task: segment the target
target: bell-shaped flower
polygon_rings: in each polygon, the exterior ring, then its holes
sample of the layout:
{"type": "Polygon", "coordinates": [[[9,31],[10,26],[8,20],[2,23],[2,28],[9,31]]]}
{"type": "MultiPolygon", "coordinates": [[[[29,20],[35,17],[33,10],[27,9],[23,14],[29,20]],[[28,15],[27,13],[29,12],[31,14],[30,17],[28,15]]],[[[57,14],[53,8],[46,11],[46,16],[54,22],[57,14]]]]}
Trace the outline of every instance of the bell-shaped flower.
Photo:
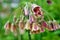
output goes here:
{"type": "Polygon", "coordinates": [[[11,26],[11,24],[8,20],[7,22],[4,26],[5,31],[6,35],[10,30],[11,26]]]}
{"type": "Polygon", "coordinates": [[[7,22],[4,26],[4,29],[9,30],[10,30],[11,26],[11,24],[8,20],[7,22]]]}
{"type": "Polygon", "coordinates": [[[51,22],[53,21],[48,21],[48,29],[49,31],[53,31],[52,25],[51,22]]]}
{"type": "Polygon", "coordinates": [[[39,33],[40,32],[40,28],[38,24],[37,23],[33,23],[31,32],[34,33],[39,33]]]}
{"type": "Polygon", "coordinates": [[[19,22],[19,30],[20,34],[24,34],[24,30],[25,32],[24,27],[25,25],[23,21],[21,19],[19,22]]]}
{"type": "Polygon", "coordinates": [[[30,23],[33,23],[35,20],[34,16],[30,16],[29,19],[30,23]]]}
{"type": "Polygon", "coordinates": [[[53,19],[53,22],[55,30],[59,28],[58,24],[55,19],[54,21],[53,19]]]}
{"type": "Polygon", "coordinates": [[[11,28],[11,32],[13,32],[16,37],[17,35],[17,26],[13,23],[12,22],[11,28]]]}
{"type": "Polygon", "coordinates": [[[54,25],[53,21],[50,21],[49,24],[49,30],[52,31],[56,29],[56,27],[54,25]]]}
{"type": "Polygon", "coordinates": [[[40,15],[41,17],[42,14],[41,7],[35,4],[32,4],[32,10],[36,16],[40,15]]]}
{"type": "Polygon", "coordinates": [[[28,19],[25,25],[25,29],[27,30],[30,30],[30,23],[28,19]]]}
{"type": "Polygon", "coordinates": [[[46,27],[48,26],[46,21],[42,21],[41,24],[44,28],[48,28],[46,27]]]}
{"type": "Polygon", "coordinates": [[[43,28],[45,28],[41,23],[40,26],[41,24],[40,29],[40,33],[42,33],[46,30],[43,28]]]}

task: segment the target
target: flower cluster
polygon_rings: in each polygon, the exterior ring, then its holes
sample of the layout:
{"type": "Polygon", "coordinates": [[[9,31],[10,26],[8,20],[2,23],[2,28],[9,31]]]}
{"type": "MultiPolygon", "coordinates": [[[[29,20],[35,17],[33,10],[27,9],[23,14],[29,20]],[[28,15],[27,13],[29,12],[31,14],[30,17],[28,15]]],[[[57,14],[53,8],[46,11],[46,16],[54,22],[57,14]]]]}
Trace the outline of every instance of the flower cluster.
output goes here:
{"type": "Polygon", "coordinates": [[[19,30],[19,33],[22,34],[26,31],[24,30],[30,30],[30,33],[41,33],[45,31],[45,29],[50,30],[48,31],[52,31],[60,28],[57,22],[55,21],[57,20],[49,21],[48,22],[44,20],[44,15],[41,7],[35,4],[26,4],[23,10],[24,10],[24,16],[22,16],[18,19],[14,14],[13,21],[11,24],[9,21],[5,24],[4,28],[7,33],[8,30],[12,32],[16,35],[17,35],[17,31],[19,30]],[[25,16],[30,17],[26,19],[26,21],[24,21],[25,19],[24,18],[25,16]]]}

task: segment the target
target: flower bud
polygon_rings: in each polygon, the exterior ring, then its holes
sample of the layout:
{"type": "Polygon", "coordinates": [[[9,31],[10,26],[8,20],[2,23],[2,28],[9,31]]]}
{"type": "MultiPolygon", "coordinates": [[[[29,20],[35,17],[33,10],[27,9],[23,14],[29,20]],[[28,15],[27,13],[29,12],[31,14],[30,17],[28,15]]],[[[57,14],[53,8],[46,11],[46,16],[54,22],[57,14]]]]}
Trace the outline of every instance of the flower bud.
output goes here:
{"type": "Polygon", "coordinates": [[[27,17],[29,14],[28,5],[26,3],[26,6],[24,8],[24,13],[27,17]]]}

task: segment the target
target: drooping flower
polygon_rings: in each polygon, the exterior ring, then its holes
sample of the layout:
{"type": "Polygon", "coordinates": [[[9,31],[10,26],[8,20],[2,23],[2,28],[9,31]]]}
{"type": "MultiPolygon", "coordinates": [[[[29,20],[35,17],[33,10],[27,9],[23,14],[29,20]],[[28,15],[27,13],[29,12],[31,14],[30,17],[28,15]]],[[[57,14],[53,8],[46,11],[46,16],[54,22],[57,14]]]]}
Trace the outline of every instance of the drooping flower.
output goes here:
{"type": "Polygon", "coordinates": [[[40,24],[40,33],[42,33],[46,30],[44,28],[46,27],[42,24],[40,24]]]}
{"type": "Polygon", "coordinates": [[[19,30],[20,34],[24,34],[24,27],[25,25],[23,21],[21,19],[19,22],[19,30]]]}
{"type": "Polygon", "coordinates": [[[33,23],[32,25],[32,29],[31,32],[34,33],[39,33],[40,32],[40,28],[38,24],[37,23],[33,23]]]}
{"type": "Polygon", "coordinates": [[[58,29],[58,25],[55,20],[54,20],[50,22],[49,25],[49,29],[52,31],[58,29]]]}
{"type": "Polygon", "coordinates": [[[57,21],[56,23],[56,20],[53,20],[54,27],[54,31],[55,30],[59,28],[57,21]]]}
{"type": "Polygon", "coordinates": [[[29,19],[30,23],[33,23],[35,20],[34,16],[30,16],[29,19]]]}
{"type": "Polygon", "coordinates": [[[8,20],[7,22],[4,26],[5,31],[6,35],[10,30],[11,28],[11,24],[8,20]]]}
{"type": "Polygon", "coordinates": [[[48,26],[46,22],[44,21],[42,21],[41,24],[44,28],[48,26]]]}
{"type": "Polygon", "coordinates": [[[28,19],[25,25],[25,29],[27,30],[30,30],[30,23],[28,19]]]}
{"type": "Polygon", "coordinates": [[[54,30],[54,26],[53,21],[49,21],[49,31],[53,31],[54,30]]]}
{"type": "Polygon", "coordinates": [[[41,17],[42,14],[41,7],[35,4],[32,4],[32,10],[36,16],[40,15],[41,17]]]}
{"type": "Polygon", "coordinates": [[[12,22],[11,28],[11,32],[13,32],[16,37],[17,35],[17,26],[13,23],[12,22]]]}

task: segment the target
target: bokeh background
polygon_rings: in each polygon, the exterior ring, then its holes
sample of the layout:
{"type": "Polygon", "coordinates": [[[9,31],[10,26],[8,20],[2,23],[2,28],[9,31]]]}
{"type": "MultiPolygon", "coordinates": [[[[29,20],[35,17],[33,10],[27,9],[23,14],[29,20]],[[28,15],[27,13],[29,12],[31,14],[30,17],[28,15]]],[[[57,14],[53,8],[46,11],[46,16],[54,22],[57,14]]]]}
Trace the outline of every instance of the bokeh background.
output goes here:
{"type": "MultiPolygon", "coordinates": [[[[53,19],[57,20],[57,21],[60,25],[60,0],[51,0],[52,3],[49,5],[47,2],[47,0],[0,0],[0,40],[18,40],[16,39],[15,38],[11,33],[9,35],[5,35],[4,32],[4,25],[7,21],[7,19],[8,21],[10,17],[10,20],[13,16],[12,17],[13,12],[15,12],[15,10],[21,6],[23,6],[25,2],[29,2],[37,4],[43,8],[45,12],[43,13],[49,13],[44,17],[48,16],[49,17],[49,14],[51,18],[48,19],[51,19],[51,21],[53,17],[53,19]],[[20,6],[20,4],[21,4],[21,5],[20,6]]],[[[58,29],[58,30],[50,32],[51,31],[47,31],[43,33],[40,33],[42,34],[36,34],[34,38],[34,34],[31,35],[32,39],[32,40],[40,40],[40,38],[42,38],[41,40],[60,40],[60,29],[58,29]],[[39,35],[40,35],[42,36],[40,37],[39,35]],[[36,36],[36,39],[35,38],[36,36]]],[[[28,37],[27,32],[23,35],[24,39],[24,40],[28,40],[28,37]]],[[[19,11],[19,10],[16,11],[16,12],[19,11]]],[[[17,12],[19,13],[21,12],[17,12]]],[[[46,20],[48,20],[47,18],[46,20]]]]}

